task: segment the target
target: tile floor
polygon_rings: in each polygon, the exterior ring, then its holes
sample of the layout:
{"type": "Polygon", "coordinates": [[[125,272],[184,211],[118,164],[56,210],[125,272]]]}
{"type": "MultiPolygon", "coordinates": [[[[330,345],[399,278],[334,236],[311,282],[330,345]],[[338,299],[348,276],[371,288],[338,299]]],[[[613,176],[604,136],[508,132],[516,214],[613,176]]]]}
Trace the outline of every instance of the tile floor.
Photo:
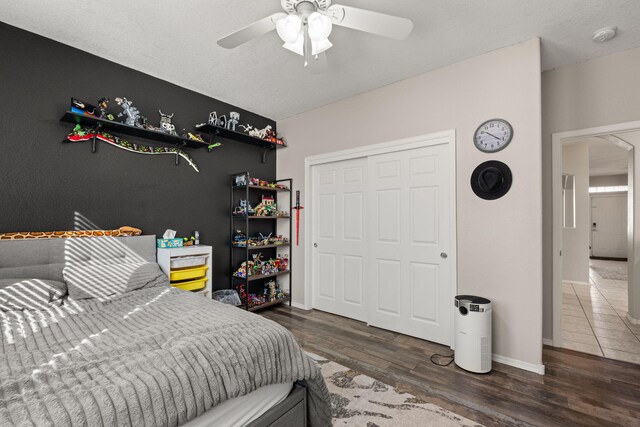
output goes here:
{"type": "Polygon", "coordinates": [[[563,315],[562,319],[563,339],[563,347],[574,350],[614,359],[640,364],[640,325],[634,325],[627,318],[627,263],[618,261],[590,260],[590,285],[563,282],[563,315]]]}

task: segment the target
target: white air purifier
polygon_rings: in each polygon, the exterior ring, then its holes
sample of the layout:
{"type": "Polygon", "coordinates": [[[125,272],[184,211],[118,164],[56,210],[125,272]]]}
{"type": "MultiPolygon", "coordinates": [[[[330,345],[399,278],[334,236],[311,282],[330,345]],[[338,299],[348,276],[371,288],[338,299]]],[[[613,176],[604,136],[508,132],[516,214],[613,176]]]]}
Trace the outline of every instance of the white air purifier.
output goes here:
{"type": "Polygon", "coordinates": [[[456,312],[455,317],[455,351],[454,356],[455,364],[461,368],[474,373],[489,373],[492,368],[492,305],[490,300],[482,297],[467,295],[460,295],[455,297],[454,304],[456,312]]]}

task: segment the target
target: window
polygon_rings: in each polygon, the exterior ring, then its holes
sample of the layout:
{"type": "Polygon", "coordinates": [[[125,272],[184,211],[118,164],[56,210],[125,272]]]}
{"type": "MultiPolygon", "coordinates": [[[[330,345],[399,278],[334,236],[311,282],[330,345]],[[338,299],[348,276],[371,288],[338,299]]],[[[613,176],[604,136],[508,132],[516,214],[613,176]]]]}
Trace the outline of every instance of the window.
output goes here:
{"type": "Polygon", "coordinates": [[[623,185],[619,186],[608,186],[590,187],[589,189],[589,193],[600,193],[621,192],[628,192],[628,186],[626,185],[623,185]]]}
{"type": "Polygon", "coordinates": [[[562,178],[563,192],[562,190],[563,200],[563,224],[564,228],[575,228],[575,176],[567,174],[563,174],[562,178]]]}

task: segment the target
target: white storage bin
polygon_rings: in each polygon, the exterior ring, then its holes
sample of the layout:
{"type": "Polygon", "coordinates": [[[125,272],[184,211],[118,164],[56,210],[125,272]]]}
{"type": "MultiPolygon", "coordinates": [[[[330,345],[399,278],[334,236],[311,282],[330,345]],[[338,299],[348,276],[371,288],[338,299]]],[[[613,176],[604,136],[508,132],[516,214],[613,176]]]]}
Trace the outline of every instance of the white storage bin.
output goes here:
{"type": "Polygon", "coordinates": [[[178,257],[172,258],[170,264],[172,269],[175,268],[183,268],[201,266],[207,263],[207,255],[197,255],[195,256],[190,256],[178,257]]]}

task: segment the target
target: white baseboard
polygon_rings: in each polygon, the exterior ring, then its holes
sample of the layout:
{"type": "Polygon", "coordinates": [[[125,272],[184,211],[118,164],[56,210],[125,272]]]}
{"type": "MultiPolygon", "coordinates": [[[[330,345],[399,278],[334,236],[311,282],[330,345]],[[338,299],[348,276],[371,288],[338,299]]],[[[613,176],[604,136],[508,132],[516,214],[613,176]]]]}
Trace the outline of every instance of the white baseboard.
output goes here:
{"type": "Polygon", "coordinates": [[[553,346],[553,342],[552,339],[544,338],[542,340],[543,345],[553,346]]]}
{"type": "Polygon", "coordinates": [[[636,325],[640,325],[640,319],[636,319],[632,317],[631,316],[628,312],[626,318],[633,324],[636,325]]]}
{"type": "Polygon", "coordinates": [[[291,305],[296,308],[304,310],[309,310],[312,308],[308,307],[310,308],[307,307],[303,304],[295,302],[291,302],[293,303],[291,305]]]}
{"type": "Polygon", "coordinates": [[[540,375],[545,375],[545,365],[538,365],[518,360],[495,354],[493,354],[493,361],[528,371],[536,373],[540,375]]]}
{"type": "Polygon", "coordinates": [[[580,281],[567,280],[563,280],[563,284],[573,284],[578,285],[591,286],[591,284],[586,282],[580,281]]]}

